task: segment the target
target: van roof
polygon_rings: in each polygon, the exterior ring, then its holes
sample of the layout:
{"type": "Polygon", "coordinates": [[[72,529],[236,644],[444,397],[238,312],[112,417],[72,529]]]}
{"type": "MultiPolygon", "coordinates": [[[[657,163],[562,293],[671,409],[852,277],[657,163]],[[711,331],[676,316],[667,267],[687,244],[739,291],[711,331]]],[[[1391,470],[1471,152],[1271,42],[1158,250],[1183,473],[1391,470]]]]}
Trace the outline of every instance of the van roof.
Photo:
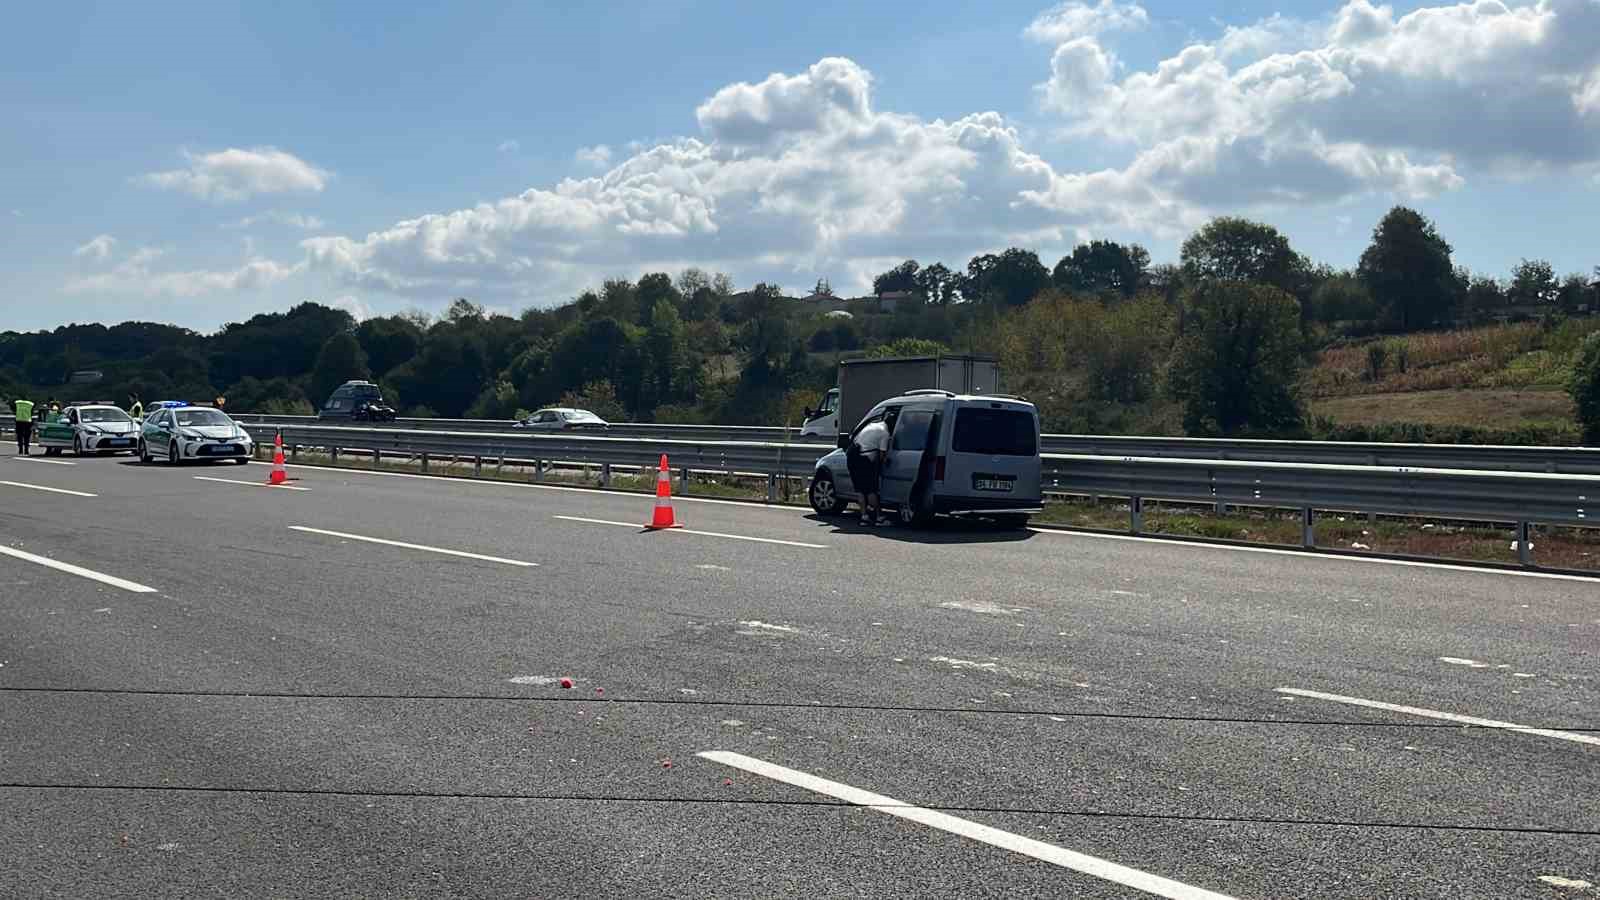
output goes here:
{"type": "Polygon", "coordinates": [[[1034,404],[1024,398],[1003,394],[958,394],[953,392],[934,389],[921,389],[885,399],[874,405],[874,408],[890,403],[907,404],[932,401],[940,402],[949,401],[964,403],[999,403],[1014,407],[1024,407],[1030,410],[1035,410],[1034,404]]]}

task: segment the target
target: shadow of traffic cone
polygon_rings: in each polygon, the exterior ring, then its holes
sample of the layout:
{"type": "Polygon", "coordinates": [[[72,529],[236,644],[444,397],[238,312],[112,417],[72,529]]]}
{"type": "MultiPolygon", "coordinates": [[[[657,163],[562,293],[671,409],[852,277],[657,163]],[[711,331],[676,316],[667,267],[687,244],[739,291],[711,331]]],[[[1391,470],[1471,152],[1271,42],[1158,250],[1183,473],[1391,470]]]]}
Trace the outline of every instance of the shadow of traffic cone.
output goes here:
{"type": "Polygon", "coordinates": [[[644,527],[649,530],[658,530],[684,527],[675,521],[674,513],[671,505],[670,470],[666,454],[662,454],[658,471],[656,502],[652,521],[644,527]]]}
{"type": "Polygon", "coordinates": [[[268,481],[268,485],[280,485],[288,481],[285,466],[281,429],[275,434],[273,465],[268,481]]]}

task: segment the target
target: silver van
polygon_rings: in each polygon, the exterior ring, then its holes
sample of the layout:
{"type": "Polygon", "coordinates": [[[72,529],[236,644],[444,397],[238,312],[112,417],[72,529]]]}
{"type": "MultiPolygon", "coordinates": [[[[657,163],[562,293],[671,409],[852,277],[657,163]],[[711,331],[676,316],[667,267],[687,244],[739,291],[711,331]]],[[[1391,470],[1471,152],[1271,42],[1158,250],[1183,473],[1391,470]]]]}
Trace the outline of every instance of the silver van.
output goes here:
{"type": "Polygon", "coordinates": [[[933,389],[912,391],[876,404],[849,433],[838,436],[838,448],[818,460],[808,494],[812,509],[823,515],[841,515],[849,503],[862,501],[849,476],[845,450],[861,428],[879,419],[891,424],[890,448],[881,475],[882,506],[895,509],[902,524],[921,526],[939,514],[990,517],[1017,528],[1025,525],[1029,516],[1042,511],[1041,468],[1038,413],[1034,405],[1022,399],[993,395],[961,395],[933,389]]]}

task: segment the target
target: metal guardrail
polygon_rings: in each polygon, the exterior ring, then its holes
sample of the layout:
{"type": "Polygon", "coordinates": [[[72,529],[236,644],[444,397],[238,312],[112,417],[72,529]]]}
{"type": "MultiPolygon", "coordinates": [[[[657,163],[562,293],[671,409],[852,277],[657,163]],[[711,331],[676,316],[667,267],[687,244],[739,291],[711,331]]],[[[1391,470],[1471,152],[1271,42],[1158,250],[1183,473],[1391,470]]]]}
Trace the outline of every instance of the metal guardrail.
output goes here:
{"type": "MultiPolygon", "coordinates": [[[[1378,443],[1054,434],[1041,435],[1042,452],[1100,456],[1411,467],[1600,475],[1600,448],[1568,447],[1378,443]]],[[[737,426],[615,423],[603,435],[608,437],[701,442],[781,442],[826,449],[828,442],[800,437],[797,429],[769,426],[737,426]]],[[[366,427],[479,433],[548,434],[512,428],[509,420],[401,418],[389,423],[350,423],[366,427]]],[[[281,424],[285,426],[333,425],[313,416],[233,414],[243,424],[281,424]]],[[[11,416],[0,415],[0,430],[10,430],[11,416]]]]}
{"type": "MultiPolygon", "coordinates": [[[[1041,450],[1046,453],[1105,456],[1308,463],[1330,465],[1390,466],[1600,475],[1600,448],[1382,443],[1042,434],[1041,450]]],[[[712,426],[639,423],[617,423],[606,432],[606,436],[718,442],[733,441],[792,442],[826,448],[829,442],[799,438],[798,430],[769,426],[712,426]]],[[[375,427],[436,429],[463,432],[516,432],[506,420],[452,420],[404,418],[375,427]]],[[[320,422],[315,416],[269,416],[237,415],[240,422],[269,422],[311,426],[320,422]]]]}
{"type": "MultiPolygon", "coordinates": [[[[1407,515],[1516,523],[1521,560],[1531,564],[1528,535],[1532,524],[1595,526],[1600,518],[1600,475],[1509,472],[1394,466],[1217,460],[1051,453],[1043,455],[1043,483],[1047,493],[1128,497],[1131,533],[1141,533],[1144,501],[1161,500],[1298,509],[1302,512],[1304,546],[1315,546],[1315,510],[1407,515]]],[[[767,476],[769,502],[775,499],[778,478],[808,478],[825,449],[807,444],[418,430],[406,428],[250,424],[245,427],[265,443],[281,428],[287,446],[324,448],[336,457],[340,451],[370,453],[376,466],[386,453],[420,460],[425,471],[430,456],[472,460],[478,473],[486,463],[532,462],[539,476],[549,464],[600,465],[600,483],[609,483],[611,466],[650,467],[666,452],[683,482],[691,471],[767,476]]]]}

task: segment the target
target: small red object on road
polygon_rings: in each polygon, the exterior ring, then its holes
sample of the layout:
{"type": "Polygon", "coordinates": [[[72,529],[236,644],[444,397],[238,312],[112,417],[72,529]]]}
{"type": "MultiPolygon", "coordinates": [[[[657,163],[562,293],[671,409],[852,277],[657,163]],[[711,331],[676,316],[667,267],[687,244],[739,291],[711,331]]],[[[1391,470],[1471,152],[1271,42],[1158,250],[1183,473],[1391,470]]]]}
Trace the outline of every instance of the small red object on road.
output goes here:
{"type": "Polygon", "coordinates": [[[560,678],[560,686],[564,689],[571,689],[574,685],[573,679],[566,677],[560,678]]]}
{"type": "Polygon", "coordinates": [[[596,687],[595,692],[598,695],[604,695],[604,689],[596,687]]]}
{"type": "Polygon", "coordinates": [[[672,768],[673,764],[670,759],[663,759],[662,764],[663,768],[668,769],[672,768]]]}
{"type": "Polygon", "coordinates": [[[729,786],[733,785],[733,781],[729,778],[724,778],[722,782],[724,786],[729,786]]]}

